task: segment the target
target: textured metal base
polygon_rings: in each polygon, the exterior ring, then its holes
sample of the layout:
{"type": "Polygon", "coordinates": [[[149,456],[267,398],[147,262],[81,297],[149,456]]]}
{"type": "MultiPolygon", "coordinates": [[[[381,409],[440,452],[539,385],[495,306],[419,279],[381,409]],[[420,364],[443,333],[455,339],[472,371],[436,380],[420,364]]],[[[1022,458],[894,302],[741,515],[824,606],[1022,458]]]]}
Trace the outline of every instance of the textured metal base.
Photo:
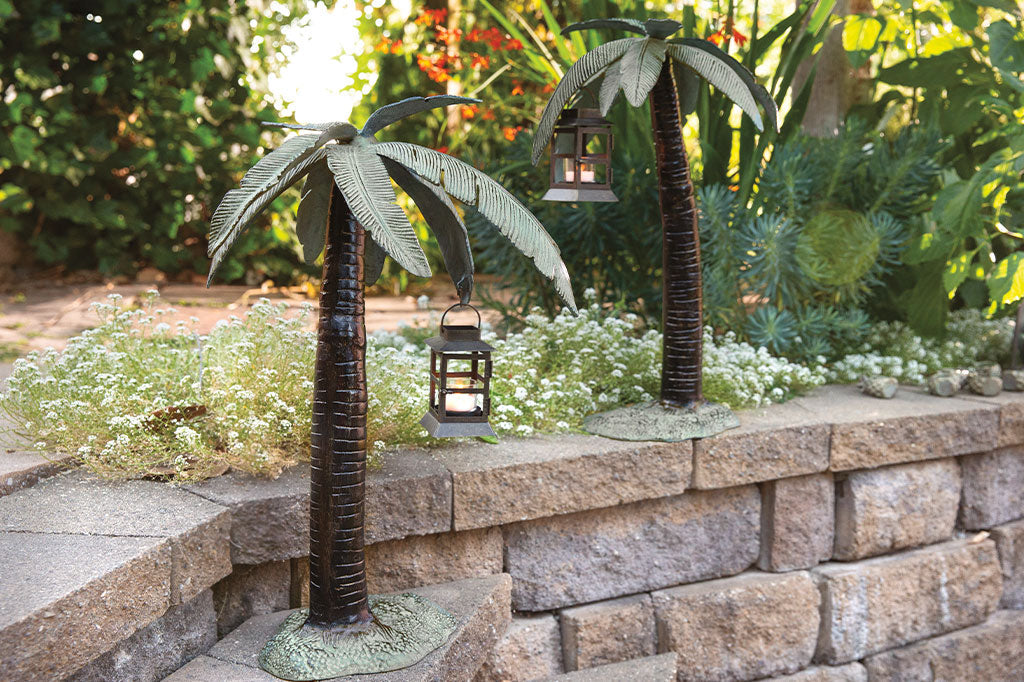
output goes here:
{"type": "Polygon", "coordinates": [[[304,626],[308,613],[307,609],[295,612],[285,620],[278,632],[260,651],[259,662],[263,669],[280,678],[293,681],[321,680],[348,675],[375,673],[397,670],[411,666],[445,643],[455,630],[456,622],[452,615],[423,597],[409,593],[395,595],[369,596],[369,605],[375,619],[373,623],[337,630],[326,631],[304,626]]]}
{"type": "Polygon", "coordinates": [[[739,426],[739,420],[728,407],[714,403],[704,403],[695,408],[679,408],[667,406],[655,401],[630,405],[610,411],[591,415],[585,418],[583,426],[586,431],[592,434],[620,440],[677,442],[691,439],[708,437],[739,426]]]}

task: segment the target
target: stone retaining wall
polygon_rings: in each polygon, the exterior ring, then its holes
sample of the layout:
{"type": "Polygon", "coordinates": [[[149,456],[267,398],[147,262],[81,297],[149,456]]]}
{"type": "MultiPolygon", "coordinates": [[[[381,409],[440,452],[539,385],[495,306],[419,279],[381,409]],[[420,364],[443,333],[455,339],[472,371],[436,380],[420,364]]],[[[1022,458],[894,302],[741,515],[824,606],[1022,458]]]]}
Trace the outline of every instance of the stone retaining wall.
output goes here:
{"type": "MultiPolygon", "coordinates": [[[[395,453],[367,479],[370,590],[381,592],[500,573],[510,574],[513,619],[475,680],[530,680],[674,651],[681,680],[1024,680],[1024,395],[938,399],[907,388],[890,402],[869,398],[848,387],[828,387],[784,405],[741,413],[741,428],[696,443],[627,443],[580,435],[395,453]]],[[[95,484],[72,471],[0,499],[0,543],[96,542],[96,552],[110,545],[105,565],[69,587],[55,588],[28,607],[6,614],[0,593],[0,651],[17,651],[16,660],[0,659],[0,678],[160,679],[251,616],[297,606],[305,600],[308,478],[301,466],[270,482],[229,475],[181,490],[149,483],[95,484]],[[88,638],[88,646],[53,663],[43,656],[55,643],[31,634],[36,627],[88,638]],[[110,626],[100,637],[79,623],[91,608],[110,626]],[[173,637],[181,643],[174,652],[155,657],[153,643],[173,637]],[[116,601],[101,608],[107,584],[119,591],[116,601]],[[75,518],[72,507],[89,503],[91,518],[75,518]]]]}

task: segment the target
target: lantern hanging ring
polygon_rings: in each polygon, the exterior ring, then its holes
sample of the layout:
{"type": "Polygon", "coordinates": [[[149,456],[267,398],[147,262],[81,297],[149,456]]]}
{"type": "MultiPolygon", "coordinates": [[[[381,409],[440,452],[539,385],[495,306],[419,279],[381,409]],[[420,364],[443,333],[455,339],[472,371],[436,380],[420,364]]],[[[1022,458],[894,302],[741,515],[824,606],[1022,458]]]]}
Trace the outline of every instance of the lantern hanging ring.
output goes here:
{"type": "Polygon", "coordinates": [[[443,312],[440,323],[444,327],[446,315],[457,308],[469,308],[477,315],[477,328],[482,327],[482,319],[479,310],[474,306],[468,303],[461,303],[461,302],[452,305],[443,312]]]}

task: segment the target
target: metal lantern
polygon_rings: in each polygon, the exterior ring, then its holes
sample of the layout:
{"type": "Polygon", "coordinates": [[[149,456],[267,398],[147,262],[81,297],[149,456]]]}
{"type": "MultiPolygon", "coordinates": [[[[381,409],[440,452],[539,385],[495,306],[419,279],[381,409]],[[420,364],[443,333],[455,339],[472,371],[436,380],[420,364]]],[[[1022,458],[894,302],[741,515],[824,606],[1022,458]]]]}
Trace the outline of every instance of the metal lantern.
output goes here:
{"type": "Polygon", "coordinates": [[[618,200],[611,188],[612,171],[610,159],[613,141],[610,122],[602,117],[597,109],[568,109],[563,111],[555,125],[550,162],[550,188],[542,199],[552,201],[577,202],[613,202],[618,200]]]}
{"type": "Polygon", "coordinates": [[[430,348],[430,398],[429,409],[420,422],[432,437],[495,436],[494,432],[488,422],[490,410],[490,381],[492,373],[492,346],[481,340],[481,319],[479,311],[471,305],[457,304],[448,308],[442,316],[439,336],[428,339],[426,343],[430,348]],[[470,308],[477,314],[477,325],[445,325],[445,316],[455,308],[470,308]]]}

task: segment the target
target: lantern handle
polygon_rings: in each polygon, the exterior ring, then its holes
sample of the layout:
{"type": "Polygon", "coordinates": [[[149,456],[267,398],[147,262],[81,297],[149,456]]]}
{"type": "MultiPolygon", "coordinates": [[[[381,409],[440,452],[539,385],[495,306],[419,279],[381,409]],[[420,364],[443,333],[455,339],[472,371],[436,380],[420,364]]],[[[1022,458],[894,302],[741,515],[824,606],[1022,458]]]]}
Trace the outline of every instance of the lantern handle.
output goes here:
{"type": "Polygon", "coordinates": [[[478,321],[477,328],[482,327],[482,319],[479,310],[469,303],[461,303],[461,302],[452,305],[444,311],[440,322],[441,326],[444,326],[445,318],[449,312],[457,308],[470,308],[476,313],[478,321]]]}

